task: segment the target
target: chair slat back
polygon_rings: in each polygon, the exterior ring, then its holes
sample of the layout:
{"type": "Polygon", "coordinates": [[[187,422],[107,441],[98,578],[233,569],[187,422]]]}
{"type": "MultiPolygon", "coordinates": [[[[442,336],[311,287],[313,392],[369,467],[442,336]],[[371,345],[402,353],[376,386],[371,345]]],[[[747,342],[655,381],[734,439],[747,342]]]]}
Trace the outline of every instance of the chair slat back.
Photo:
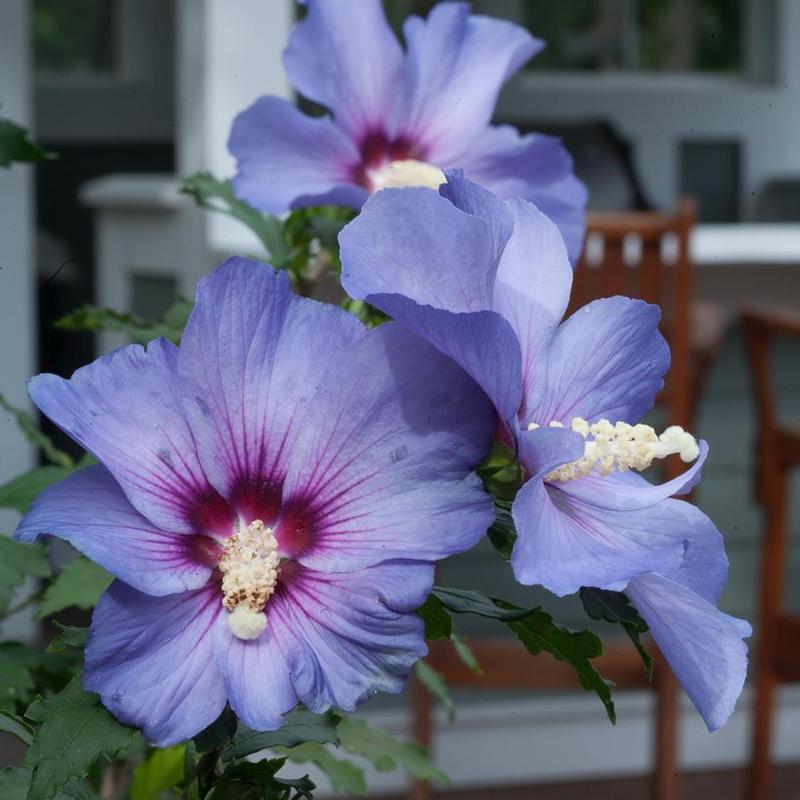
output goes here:
{"type": "Polygon", "coordinates": [[[657,304],[662,308],[662,332],[669,344],[672,355],[667,391],[663,399],[667,409],[670,424],[688,425],[691,405],[691,383],[689,374],[691,307],[693,296],[693,266],[690,253],[690,238],[696,219],[695,204],[689,199],[683,199],[673,212],[590,213],[587,218],[587,236],[583,253],[576,267],[572,294],[568,314],[594,299],[622,294],[657,304]]]}

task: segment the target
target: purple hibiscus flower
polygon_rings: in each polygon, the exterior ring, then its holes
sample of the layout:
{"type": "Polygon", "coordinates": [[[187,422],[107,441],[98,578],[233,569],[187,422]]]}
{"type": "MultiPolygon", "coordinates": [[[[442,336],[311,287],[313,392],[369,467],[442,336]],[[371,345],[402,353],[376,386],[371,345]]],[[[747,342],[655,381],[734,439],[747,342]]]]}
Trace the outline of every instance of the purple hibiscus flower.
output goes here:
{"type": "Polygon", "coordinates": [[[425,20],[412,15],[404,24],[405,51],[386,22],[380,0],[307,0],[307,16],[293,30],[283,61],[289,78],[301,94],[331,110],[333,117],[309,117],[284,99],[263,96],[235,119],[228,147],[239,162],[233,188],[240,197],[266,212],[281,213],[288,209],[328,203],[360,208],[370,193],[389,185],[438,185],[445,180],[441,169],[463,168],[467,176],[504,197],[520,196],[532,201],[556,222],[568,243],[571,256],[577,259],[582,241],[586,190],[573,174],[570,157],[557,139],[539,134],[520,135],[514,127],[489,125],[500,87],[544,45],[519,26],[503,20],[469,14],[467,3],[440,3],[425,20]]]}
{"type": "Polygon", "coordinates": [[[121,721],[140,727],[151,742],[164,746],[194,735],[215,720],[227,702],[253,729],[275,729],[299,700],[315,712],[334,706],[348,710],[376,691],[400,692],[412,664],[426,652],[423,621],[414,613],[432,589],[433,561],[475,545],[494,515],[473,468],[487,450],[493,411],[480,389],[450,360],[394,323],[369,332],[345,311],[294,296],[284,275],[255,262],[232,258],[199,284],[196,304],[179,349],[162,339],[121,349],[77,371],[70,380],[43,374],[31,380],[30,393],[38,407],[100,461],[43,492],[14,534],[26,542],[48,533],[66,540],[117,577],[96,607],[86,651],[84,682],[121,721]]]}
{"type": "Polygon", "coordinates": [[[422,188],[388,189],[375,195],[340,236],[344,286],[352,296],[374,304],[461,364],[492,399],[498,413],[500,438],[517,445],[526,480],[512,507],[518,536],[511,559],[516,578],[524,584],[540,584],[561,596],[585,586],[627,591],[650,626],[651,632],[711,730],[722,726],[731,713],[745,679],[747,624],[717,611],[716,605],[727,578],[727,562],[720,534],[710,520],[692,504],[670,498],[690,490],[698,480],[708,447],[677,427],[659,436],[648,426],[634,423],[652,406],[669,364],[669,349],[658,331],[659,309],[640,301],[617,296],[592,302],[564,321],[573,276],[562,237],[547,217],[521,198],[504,202],[456,174],[437,192],[422,188]],[[693,464],[682,476],[656,487],[632,471],[674,452],[693,464]]]}

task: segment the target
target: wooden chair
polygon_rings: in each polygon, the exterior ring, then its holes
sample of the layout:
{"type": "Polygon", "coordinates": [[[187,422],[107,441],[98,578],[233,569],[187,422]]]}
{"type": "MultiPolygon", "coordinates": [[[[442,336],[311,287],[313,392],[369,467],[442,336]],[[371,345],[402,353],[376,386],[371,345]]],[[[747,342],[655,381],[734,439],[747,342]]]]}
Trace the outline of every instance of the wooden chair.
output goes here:
{"type": "MultiPolygon", "coordinates": [[[[449,642],[439,641],[429,643],[430,651],[426,661],[445,678],[448,686],[479,691],[487,689],[540,690],[570,691],[580,689],[575,674],[570,666],[547,655],[531,656],[515,638],[496,638],[469,639],[469,645],[482,669],[482,673],[478,675],[465,665],[449,642]]],[[[631,655],[632,646],[627,639],[607,643],[601,656],[593,662],[603,677],[611,680],[619,687],[642,690],[652,688],[638,654],[631,655]]],[[[433,705],[430,694],[415,678],[411,684],[412,738],[431,750],[433,735],[432,719],[433,705]]],[[[413,781],[410,796],[411,800],[430,800],[432,794],[428,782],[413,781]]]]}
{"type": "Polygon", "coordinates": [[[754,669],[756,685],[751,767],[748,797],[752,800],[767,800],[771,795],[771,751],[776,688],[782,683],[800,681],[800,615],[791,615],[785,608],[784,595],[789,532],[789,482],[792,468],[800,466],[800,427],[783,422],[779,418],[771,368],[772,345],[776,340],[789,338],[800,342],[800,317],[772,310],[753,310],[743,312],[742,321],[755,393],[757,417],[756,467],[755,476],[756,497],[763,509],[763,535],[760,578],[758,622],[754,669]]]}
{"type": "MultiPolygon", "coordinates": [[[[693,429],[705,379],[721,345],[727,324],[725,312],[712,304],[695,302],[693,294],[693,266],[689,252],[691,232],[696,222],[696,212],[693,200],[686,198],[671,212],[590,213],[587,218],[586,246],[576,269],[569,313],[596,298],[620,294],[658,304],[662,310],[662,332],[669,343],[672,356],[667,388],[659,400],[670,423],[693,429]]],[[[673,464],[673,469],[680,469],[680,464],[673,464]]]]}
{"type": "MultiPolygon", "coordinates": [[[[673,213],[641,212],[589,213],[587,220],[587,245],[576,269],[569,313],[595,298],[623,294],[659,304],[663,310],[662,331],[671,347],[672,363],[666,387],[660,398],[668,423],[693,429],[701,383],[720,345],[724,331],[724,316],[693,305],[692,265],[689,249],[691,232],[696,218],[694,203],[685,199],[673,213]]],[[[470,643],[485,673],[478,677],[462,666],[449,645],[431,647],[431,664],[451,687],[570,690],[579,687],[570,667],[544,656],[533,659],[512,641],[486,639],[470,643]]],[[[678,684],[665,661],[656,653],[656,676],[653,684],[648,684],[637,653],[629,643],[612,641],[598,663],[601,673],[613,678],[618,689],[653,689],[657,694],[653,796],[657,800],[676,800],[680,795],[678,748],[678,684]]],[[[415,683],[412,695],[412,736],[422,744],[431,747],[431,701],[424,689],[415,683]]],[[[425,783],[415,782],[412,788],[412,800],[430,800],[430,790],[425,783]]],[[[686,468],[677,458],[666,463],[666,478],[672,478],[686,468]]]]}

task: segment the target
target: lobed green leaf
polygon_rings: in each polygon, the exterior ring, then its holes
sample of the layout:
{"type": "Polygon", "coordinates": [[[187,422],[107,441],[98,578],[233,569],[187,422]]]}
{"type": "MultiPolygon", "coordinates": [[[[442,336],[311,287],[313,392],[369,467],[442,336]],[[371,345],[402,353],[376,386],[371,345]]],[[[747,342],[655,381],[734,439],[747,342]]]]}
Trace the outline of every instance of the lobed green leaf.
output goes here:
{"type": "Polygon", "coordinates": [[[275,752],[296,763],[312,763],[325,773],[334,791],[342,791],[359,796],[366,796],[367,788],[363,770],[349,760],[338,758],[330,753],[323,745],[316,742],[306,742],[290,748],[282,747],[274,748],[275,752]]]}
{"type": "Polygon", "coordinates": [[[81,686],[80,677],[76,676],[61,692],[44,700],[38,710],[42,725],[26,756],[25,763],[33,772],[27,800],[50,800],[58,790],[71,780],[85,777],[98,759],[102,757],[113,758],[129,747],[135,734],[134,730],[118,723],[100,704],[98,696],[85,692],[81,686]]]}
{"type": "Polygon", "coordinates": [[[331,712],[316,714],[302,707],[298,707],[286,716],[284,724],[278,731],[254,732],[241,722],[231,745],[222,754],[223,762],[244,757],[263,750],[279,746],[292,747],[309,741],[324,744],[329,743],[338,744],[337,726],[339,722],[338,716],[331,712]]]}
{"type": "Polygon", "coordinates": [[[14,735],[26,745],[31,746],[34,736],[34,729],[22,718],[6,710],[0,710],[0,731],[14,735]]]}
{"type": "Polygon", "coordinates": [[[14,163],[27,163],[56,158],[55,154],[44,149],[32,139],[29,131],[24,127],[8,119],[0,118],[0,167],[8,168],[14,163]]]}
{"type": "Polygon", "coordinates": [[[110,584],[114,578],[98,565],[83,557],[78,557],[67,565],[47,588],[36,616],[41,619],[69,607],[75,606],[85,609],[93,608],[100,596],[110,584]]]}
{"type": "Polygon", "coordinates": [[[264,248],[273,267],[280,269],[286,266],[291,254],[284,240],[281,221],[277,218],[262,213],[237,197],[233,191],[231,181],[218,179],[208,172],[201,172],[184,179],[181,186],[181,192],[192,197],[199,206],[226,214],[245,224],[256,236],[264,248]]]}
{"type": "Polygon", "coordinates": [[[620,624],[631,640],[640,656],[650,681],[652,681],[654,665],[653,660],[642,644],[640,636],[649,630],[647,623],[642,619],[638,612],[624,593],[585,587],[581,587],[580,596],[584,609],[590,618],[597,620],[603,620],[610,623],[620,624]]]}
{"type": "Polygon", "coordinates": [[[512,606],[506,608],[498,604],[498,602],[477,591],[447,588],[436,586],[432,592],[447,610],[460,614],[471,613],[481,616],[506,622],[524,617],[532,611],[528,609],[523,609],[512,606]]]}
{"type": "MultiPolygon", "coordinates": [[[[581,686],[588,691],[593,691],[601,700],[612,723],[616,723],[616,714],[609,684],[598,674],[590,660],[602,654],[602,644],[599,638],[590,631],[574,632],[555,623],[550,615],[539,609],[534,609],[521,618],[507,623],[509,628],[516,633],[521,642],[530,653],[535,655],[545,651],[558,660],[566,662],[575,670],[581,686]]],[[[496,599],[499,606],[510,610],[517,608],[510,604],[496,599]]]]}
{"type": "Polygon", "coordinates": [[[379,771],[392,771],[402,767],[416,779],[435,781],[446,784],[450,782],[447,776],[433,765],[429,759],[425,748],[414,742],[398,740],[387,732],[369,725],[362,719],[351,716],[342,718],[338,729],[341,745],[346,752],[364,757],[379,771]]]}

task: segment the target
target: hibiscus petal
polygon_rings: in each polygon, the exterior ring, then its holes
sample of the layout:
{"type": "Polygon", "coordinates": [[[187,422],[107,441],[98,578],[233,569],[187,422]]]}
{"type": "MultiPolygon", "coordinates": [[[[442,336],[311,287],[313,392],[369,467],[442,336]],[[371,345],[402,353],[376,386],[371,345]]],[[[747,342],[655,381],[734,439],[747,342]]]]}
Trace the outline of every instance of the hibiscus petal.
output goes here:
{"type": "Polygon", "coordinates": [[[165,747],[192,737],[217,719],[226,703],[223,679],[213,660],[213,629],[220,619],[222,608],[217,587],[153,599],[116,580],[101,598],[94,613],[85,655],[84,688],[100,695],[104,705],[122,722],[141,729],[146,739],[155,746],[165,747]]]}
{"type": "Polygon", "coordinates": [[[579,459],[584,455],[585,441],[580,435],[568,428],[538,428],[519,432],[519,459],[526,471],[529,481],[540,481],[544,475],[565,464],[579,459]]]}
{"type": "Polygon", "coordinates": [[[269,600],[267,628],[257,640],[243,640],[234,636],[227,624],[217,626],[215,633],[215,651],[218,668],[224,676],[226,692],[231,706],[239,718],[252,729],[261,731],[276,730],[282,726],[284,716],[296,706],[298,699],[292,681],[292,664],[301,664],[313,656],[286,626],[282,620],[280,596],[276,595],[269,600]]]}
{"type": "Polygon", "coordinates": [[[703,439],[698,442],[699,454],[696,460],[679,476],[660,484],[651,484],[643,476],[631,471],[625,473],[613,472],[606,477],[593,473],[578,480],[570,481],[563,485],[563,490],[578,500],[605,509],[613,509],[622,511],[643,509],[675,495],[687,494],[699,483],[709,451],[708,445],[703,439]]]}
{"type": "Polygon", "coordinates": [[[366,190],[354,182],[354,174],[361,162],[358,147],[327,117],[308,117],[286,100],[274,97],[261,97],[235,118],[228,147],[237,160],[237,174],[233,182],[235,193],[252,205],[268,213],[279,214],[289,209],[311,205],[333,204],[360,208],[367,196],[366,190]]]}
{"type": "Polygon", "coordinates": [[[573,417],[580,417],[593,422],[605,417],[611,421],[636,422],[652,407],[656,396],[663,386],[663,376],[669,366],[669,348],[658,330],[660,313],[657,307],[640,301],[622,297],[611,297],[591,302],[577,311],[561,325],[552,341],[545,374],[538,376],[528,395],[528,412],[531,420],[541,424],[554,420],[569,424],[573,417]]]}
{"type": "Polygon", "coordinates": [[[588,196],[585,185],[574,175],[572,159],[558,139],[538,133],[522,135],[512,126],[494,126],[486,128],[470,150],[463,155],[460,162],[467,178],[481,184],[501,198],[520,198],[532,203],[556,224],[566,243],[570,261],[575,264],[582,249],[585,230],[585,212],[588,196]]]}
{"type": "Polygon", "coordinates": [[[751,634],[750,626],[745,622],[722,613],[713,604],[683,585],[656,574],[639,576],[631,581],[626,590],[637,609],[648,624],[652,635],[684,689],[703,717],[710,731],[717,730],[724,725],[732,713],[745,681],[747,666],[747,647],[741,639],[751,634]]]}
{"type": "Polygon", "coordinates": [[[489,395],[504,420],[511,420],[517,414],[522,390],[518,341],[510,325],[499,315],[490,311],[495,271],[510,231],[511,218],[506,207],[479,188],[450,176],[451,184],[443,190],[445,197],[426,189],[383,190],[368,201],[358,218],[347,226],[340,235],[343,286],[352,297],[368,300],[460,364],[489,395]]]}
{"type": "Polygon", "coordinates": [[[522,356],[523,402],[519,417],[526,419],[529,395],[535,397],[537,382],[537,371],[541,372],[547,350],[567,308],[572,282],[572,271],[563,240],[553,223],[532,205],[524,200],[516,199],[505,203],[513,219],[513,232],[503,252],[498,269],[494,287],[493,308],[510,323],[519,340],[522,356]]]}
{"type": "Polygon", "coordinates": [[[266,520],[276,512],[285,463],[301,415],[300,410],[313,393],[326,366],[338,358],[348,342],[361,335],[365,329],[353,316],[338,308],[295,296],[285,275],[274,271],[269,265],[233,257],[198,285],[196,304],[186,328],[179,355],[179,369],[185,395],[185,408],[198,443],[198,453],[210,481],[242,514],[256,513],[266,520]]]}
{"type": "Polygon", "coordinates": [[[150,342],[146,350],[137,345],[122,348],[80,369],[68,380],[49,374],[38,375],[31,380],[29,390],[32,399],[47,416],[106,466],[120,485],[133,506],[158,527],[171,532],[188,533],[195,531],[194,517],[199,498],[207,496],[210,488],[198,460],[195,443],[183,412],[177,376],[177,349],[164,339],[150,342]]]}
{"type": "Polygon", "coordinates": [[[419,337],[428,342],[464,369],[491,399],[501,418],[513,430],[522,394],[521,360],[519,343],[508,322],[499,315],[491,311],[467,313],[454,313],[421,305],[399,295],[371,295],[370,301],[419,337]]]}
{"type": "Polygon", "coordinates": [[[515,500],[512,511],[518,535],[511,560],[516,579],[526,585],[540,584],[559,596],[571,594],[586,586],[621,591],[632,576],[662,568],[677,569],[684,556],[684,538],[681,533],[688,533],[694,520],[683,515],[680,510],[666,504],[660,504],[639,512],[610,512],[583,504],[556,488],[546,486],[541,481],[531,480],[522,487],[515,500]]]}
{"type": "Polygon", "coordinates": [[[271,600],[271,605],[280,595],[280,600],[268,610],[268,628],[275,622],[274,636],[285,641],[289,635],[302,643],[290,649],[299,656],[292,660],[294,687],[301,701],[313,711],[320,712],[332,706],[349,711],[378,691],[396,693],[402,692],[412,665],[427,653],[422,619],[413,611],[423,604],[433,585],[433,565],[413,562],[388,562],[352,573],[324,574],[300,568],[291,576],[282,592],[271,600]]]}
{"type": "Polygon", "coordinates": [[[184,535],[165,532],[155,527],[134,509],[110,473],[103,466],[95,465],[82,470],[44,490],[21,521],[14,535],[16,540],[31,542],[43,535],[52,535],[67,541],[88,557],[119,578],[140,591],[152,595],[163,595],[203,587],[211,576],[211,569],[194,558],[190,550],[192,540],[184,535]]]}
{"type": "Polygon", "coordinates": [[[491,293],[498,262],[511,229],[508,211],[498,200],[494,203],[492,219],[484,219],[461,210],[446,198],[429,189],[413,187],[383,190],[368,200],[359,216],[344,228],[340,235],[343,286],[352,297],[363,300],[381,294],[399,294],[420,304],[455,312],[481,311],[491,308],[491,293]]]}
{"type": "Polygon", "coordinates": [[[380,0],[308,0],[306,17],[292,30],[284,57],[284,65],[291,82],[304,96],[325,106],[333,112],[337,123],[359,142],[373,131],[380,131],[391,125],[393,109],[398,98],[398,81],[403,59],[403,51],[386,21],[380,0]]]}
{"type": "Polygon", "coordinates": [[[503,20],[470,14],[468,3],[442,3],[433,7],[426,20],[413,16],[404,23],[404,36],[407,46],[405,73],[408,97],[400,131],[408,140],[423,142],[427,149],[427,160],[442,167],[460,167],[462,155],[479,136],[491,119],[500,89],[507,80],[544,46],[522,27],[503,20]]]}
{"type": "Polygon", "coordinates": [[[481,390],[450,360],[397,324],[384,324],[339,353],[321,379],[318,392],[308,404],[305,416],[297,419],[298,434],[289,454],[281,514],[276,533],[282,546],[311,568],[327,571],[350,570],[389,559],[435,560],[471,547],[480,539],[493,518],[492,503],[473,471],[488,450],[495,418],[491,406],[481,390]]]}

